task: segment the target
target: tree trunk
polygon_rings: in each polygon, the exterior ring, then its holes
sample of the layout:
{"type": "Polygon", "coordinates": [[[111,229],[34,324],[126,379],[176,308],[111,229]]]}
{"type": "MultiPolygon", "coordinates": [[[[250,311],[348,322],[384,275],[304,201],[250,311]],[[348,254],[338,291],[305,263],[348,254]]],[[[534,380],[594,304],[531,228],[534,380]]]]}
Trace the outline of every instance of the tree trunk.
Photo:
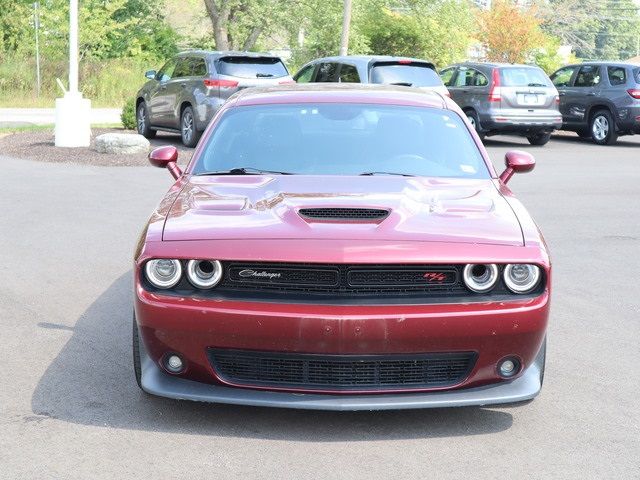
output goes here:
{"type": "Polygon", "coordinates": [[[244,43],[243,48],[244,51],[248,51],[252,49],[254,47],[257,40],[262,32],[263,28],[261,27],[254,27],[251,31],[249,35],[246,39],[244,43]]]}
{"type": "Polygon", "coordinates": [[[228,7],[223,0],[223,5],[219,7],[216,3],[216,0],[204,0],[205,5],[212,24],[215,42],[217,50],[229,50],[229,44],[228,23],[230,11],[228,7]]]}

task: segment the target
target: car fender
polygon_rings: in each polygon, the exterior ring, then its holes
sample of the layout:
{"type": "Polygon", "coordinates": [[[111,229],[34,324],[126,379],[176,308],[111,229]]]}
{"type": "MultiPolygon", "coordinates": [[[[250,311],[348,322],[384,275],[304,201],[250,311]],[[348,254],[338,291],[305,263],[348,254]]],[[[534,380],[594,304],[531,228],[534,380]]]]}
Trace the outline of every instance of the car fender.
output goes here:
{"type": "Polygon", "coordinates": [[[619,123],[618,110],[614,103],[608,99],[597,95],[589,105],[585,113],[585,117],[584,119],[586,124],[589,125],[592,114],[596,111],[600,109],[608,109],[612,114],[615,123],[619,123]]]}

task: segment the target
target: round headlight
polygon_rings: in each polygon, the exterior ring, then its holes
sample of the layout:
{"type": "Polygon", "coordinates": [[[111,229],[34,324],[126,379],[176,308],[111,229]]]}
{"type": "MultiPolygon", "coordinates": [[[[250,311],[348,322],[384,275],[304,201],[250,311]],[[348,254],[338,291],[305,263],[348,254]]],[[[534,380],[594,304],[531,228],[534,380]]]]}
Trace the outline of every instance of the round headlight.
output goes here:
{"type": "Polygon", "coordinates": [[[498,267],[494,264],[469,264],[464,267],[463,276],[464,282],[469,289],[478,293],[482,293],[487,291],[494,287],[498,278],[498,267]]]}
{"type": "Polygon", "coordinates": [[[217,260],[190,260],[187,265],[187,276],[189,280],[195,287],[203,289],[211,288],[218,284],[222,278],[222,264],[217,260]]]}
{"type": "Polygon", "coordinates": [[[504,281],[508,288],[515,293],[526,293],[532,290],[537,286],[540,279],[540,269],[538,266],[529,264],[510,264],[505,267],[504,274],[504,281]]]}
{"type": "Polygon", "coordinates": [[[146,277],[152,285],[158,288],[167,289],[176,285],[179,281],[182,274],[182,268],[179,260],[171,259],[155,259],[147,262],[145,268],[146,277]]]}

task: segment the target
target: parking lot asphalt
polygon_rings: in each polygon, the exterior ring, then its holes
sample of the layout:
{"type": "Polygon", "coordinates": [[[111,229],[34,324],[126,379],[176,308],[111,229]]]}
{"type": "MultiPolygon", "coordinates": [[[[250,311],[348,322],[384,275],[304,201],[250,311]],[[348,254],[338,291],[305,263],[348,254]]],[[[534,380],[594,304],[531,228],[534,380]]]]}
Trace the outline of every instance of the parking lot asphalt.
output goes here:
{"type": "Polygon", "coordinates": [[[553,256],[554,288],[545,383],[541,396],[526,406],[511,407],[344,413],[283,410],[180,402],[143,395],[135,384],[131,364],[132,252],[142,225],[171,182],[168,172],[145,167],[103,167],[44,163],[0,157],[0,268],[2,283],[0,290],[0,478],[202,478],[389,479],[393,478],[520,479],[639,479],[640,467],[640,138],[623,137],[617,147],[599,147],[570,136],[561,136],[544,147],[531,147],[522,139],[505,137],[487,141],[488,149],[499,171],[506,151],[518,147],[534,154],[539,162],[534,172],[512,178],[510,185],[540,224],[553,256]]]}

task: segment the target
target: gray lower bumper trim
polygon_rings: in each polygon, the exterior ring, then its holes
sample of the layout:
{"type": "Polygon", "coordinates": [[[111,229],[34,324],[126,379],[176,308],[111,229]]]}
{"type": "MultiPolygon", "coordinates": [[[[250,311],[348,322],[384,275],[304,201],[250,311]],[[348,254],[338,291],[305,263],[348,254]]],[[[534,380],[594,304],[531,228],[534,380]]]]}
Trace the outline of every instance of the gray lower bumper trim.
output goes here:
{"type": "Polygon", "coordinates": [[[144,390],[151,394],[176,399],[232,404],[271,407],[343,411],[430,408],[493,405],[526,401],[535,397],[541,389],[541,370],[544,364],[544,346],[534,364],[529,367],[522,376],[512,382],[474,388],[428,393],[353,395],[300,394],[265,391],[221,386],[206,384],[183,379],[166,374],[142,351],[142,385],[144,390]]]}

